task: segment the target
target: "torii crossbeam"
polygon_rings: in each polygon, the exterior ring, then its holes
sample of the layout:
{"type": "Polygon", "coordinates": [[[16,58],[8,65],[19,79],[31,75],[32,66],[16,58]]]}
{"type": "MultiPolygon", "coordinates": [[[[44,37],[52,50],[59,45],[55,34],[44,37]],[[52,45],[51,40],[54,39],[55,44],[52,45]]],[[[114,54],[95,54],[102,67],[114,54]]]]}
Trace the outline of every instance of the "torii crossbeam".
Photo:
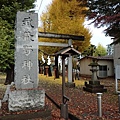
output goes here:
{"type": "Polygon", "coordinates": [[[66,39],[79,40],[83,41],[84,40],[84,36],[73,35],[65,34],[49,33],[50,32],[39,32],[38,35],[38,37],[49,38],[62,39],[66,39]]]}

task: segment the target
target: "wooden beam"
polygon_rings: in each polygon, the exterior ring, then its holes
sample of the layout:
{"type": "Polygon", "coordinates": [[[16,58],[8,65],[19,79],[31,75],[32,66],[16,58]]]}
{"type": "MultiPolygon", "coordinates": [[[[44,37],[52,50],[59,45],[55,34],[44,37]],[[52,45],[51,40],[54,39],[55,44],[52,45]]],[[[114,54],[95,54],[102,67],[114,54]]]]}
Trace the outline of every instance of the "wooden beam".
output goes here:
{"type": "Polygon", "coordinates": [[[71,39],[74,40],[78,40],[83,41],[84,40],[84,36],[71,35],[67,34],[59,34],[55,33],[43,32],[39,32],[38,35],[38,37],[46,38],[50,38],[61,39],[69,39],[67,40],[71,39]]]}
{"type": "Polygon", "coordinates": [[[38,45],[41,46],[52,46],[56,47],[54,46],[59,47],[67,47],[69,45],[65,43],[59,43],[47,42],[39,42],[38,45]]]}

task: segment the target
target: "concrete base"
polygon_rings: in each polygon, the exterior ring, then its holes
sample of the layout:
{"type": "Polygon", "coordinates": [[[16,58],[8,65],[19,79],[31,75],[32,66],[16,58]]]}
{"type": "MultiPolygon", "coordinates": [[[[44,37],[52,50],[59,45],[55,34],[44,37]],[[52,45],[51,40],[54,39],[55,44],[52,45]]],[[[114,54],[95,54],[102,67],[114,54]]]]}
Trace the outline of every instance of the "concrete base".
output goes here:
{"type": "Polygon", "coordinates": [[[67,82],[66,84],[65,82],[65,86],[70,88],[74,88],[75,87],[75,83],[71,82],[67,82]]]}
{"type": "Polygon", "coordinates": [[[104,85],[100,85],[100,81],[89,81],[89,85],[86,81],[85,83],[85,87],[83,87],[83,90],[91,93],[96,93],[101,92],[99,93],[107,92],[107,89],[104,88],[104,85]]]}
{"type": "Polygon", "coordinates": [[[26,90],[10,90],[9,95],[8,103],[8,107],[9,111],[17,111],[26,110],[35,109],[39,109],[44,108],[45,104],[45,91],[40,89],[26,89],[28,90],[24,89],[26,90]]]}

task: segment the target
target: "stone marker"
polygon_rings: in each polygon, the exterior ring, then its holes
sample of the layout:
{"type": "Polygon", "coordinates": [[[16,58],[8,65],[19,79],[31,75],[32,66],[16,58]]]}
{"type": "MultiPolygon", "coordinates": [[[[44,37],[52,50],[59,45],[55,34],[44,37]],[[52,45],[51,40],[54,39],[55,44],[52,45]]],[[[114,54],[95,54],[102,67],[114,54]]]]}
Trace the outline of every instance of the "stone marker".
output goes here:
{"type": "Polygon", "coordinates": [[[16,27],[16,43],[15,60],[15,83],[16,89],[20,89],[37,88],[38,86],[38,19],[37,14],[33,13],[18,12],[17,14],[16,27]]]}
{"type": "Polygon", "coordinates": [[[9,94],[8,102],[10,103],[8,105],[9,111],[17,111],[31,109],[36,109],[43,108],[45,103],[44,104],[45,98],[45,91],[38,88],[38,46],[38,15],[35,13],[17,12],[16,22],[15,39],[16,39],[15,44],[15,49],[16,47],[15,54],[15,89],[10,89],[9,94]]]}

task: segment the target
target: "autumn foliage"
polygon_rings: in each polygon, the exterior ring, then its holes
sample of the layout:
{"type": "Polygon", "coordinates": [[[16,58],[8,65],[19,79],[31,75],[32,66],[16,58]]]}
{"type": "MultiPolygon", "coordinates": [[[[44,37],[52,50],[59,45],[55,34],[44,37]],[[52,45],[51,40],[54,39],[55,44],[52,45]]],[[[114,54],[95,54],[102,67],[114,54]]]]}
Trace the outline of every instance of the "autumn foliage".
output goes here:
{"type": "Polygon", "coordinates": [[[88,5],[88,19],[93,21],[91,22],[94,23],[95,26],[99,28],[100,27],[106,26],[106,28],[104,32],[105,32],[107,36],[112,36],[110,37],[114,38],[114,42],[112,42],[116,44],[120,42],[120,34],[119,36],[120,30],[120,1],[118,0],[88,0],[87,7],[88,5]]]}
{"type": "MultiPolygon", "coordinates": [[[[81,52],[85,50],[89,45],[90,43],[90,39],[92,35],[91,34],[89,30],[90,29],[85,28],[84,24],[85,18],[85,14],[82,13],[83,10],[87,8],[79,5],[83,4],[79,1],[75,0],[70,1],[68,0],[67,1],[61,0],[53,0],[51,5],[48,6],[47,12],[43,13],[41,17],[41,23],[42,23],[39,29],[39,31],[49,32],[56,33],[69,34],[83,36],[85,37],[85,40],[83,41],[77,41],[79,40],[73,41],[73,47],[77,49],[77,50],[81,52]]],[[[42,47],[40,48],[50,54],[52,54],[59,50],[61,48],[55,47],[51,47],[47,46],[49,47],[42,47]]],[[[66,40],[47,39],[45,39],[39,38],[39,41],[43,41],[63,43],[68,43],[68,41],[66,40]]]]}
{"type": "MultiPolygon", "coordinates": [[[[114,86],[115,86],[114,80],[113,78],[103,79],[100,80],[102,85],[103,83],[106,88],[107,88],[107,92],[102,94],[102,117],[100,117],[98,116],[97,99],[97,95],[92,93],[90,93],[83,91],[83,82],[89,80],[90,78],[82,78],[79,80],[75,80],[75,83],[77,83],[77,86],[74,88],[65,88],[65,94],[71,99],[66,103],[68,103],[68,107],[69,111],[67,111],[78,118],[78,119],[83,120],[119,120],[120,118],[118,103],[118,96],[115,92],[114,86]]],[[[53,77],[47,77],[43,75],[39,75],[40,79],[39,86],[40,88],[44,88],[47,94],[51,98],[59,105],[60,105],[62,100],[61,98],[62,90],[61,83],[61,79],[54,79],[56,80],[50,79],[53,77]]],[[[46,118],[38,118],[38,117],[31,120],[64,120],[64,119],[60,117],[60,111],[46,96],[45,110],[50,110],[51,112],[50,116],[46,116],[46,118]]],[[[19,114],[19,115],[26,114],[34,113],[38,112],[38,113],[42,111],[38,110],[33,110],[17,112],[9,112],[6,106],[7,103],[5,103],[3,109],[0,110],[0,116],[16,115],[19,114]]],[[[1,96],[3,91],[4,94],[4,92],[3,87],[1,87],[0,90],[1,96]]]]}

